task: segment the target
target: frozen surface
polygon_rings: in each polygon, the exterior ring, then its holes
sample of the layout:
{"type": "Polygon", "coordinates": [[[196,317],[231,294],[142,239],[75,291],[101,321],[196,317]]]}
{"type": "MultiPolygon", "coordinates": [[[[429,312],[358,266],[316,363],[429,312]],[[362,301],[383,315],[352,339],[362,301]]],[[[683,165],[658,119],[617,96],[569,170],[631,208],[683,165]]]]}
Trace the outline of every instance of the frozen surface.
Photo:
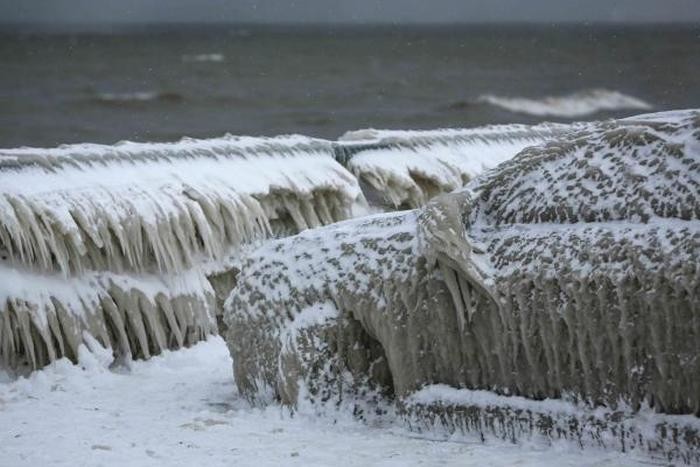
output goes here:
{"type": "Polygon", "coordinates": [[[576,446],[564,443],[547,446],[531,444],[518,446],[497,441],[484,444],[472,438],[446,438],[437,432],[419,435],[406,431],[403,427],[380,421],[373,426],[367,426],[341,413],[335,418],[317,417],[303,411],[292,417],[277,405],[255,410],[237,395],[230,371],[231,361],[221,338],[211,338],[189,349],[165,353],[148,361],[133,362],[130,370],[108,371],[105,366],[109,360],[102,352],[91,353],[82,348],[80,366],[61,360],[25,379],[7,382],[0,373],[0,427],[1,464],[10,466],[62,465],[144,465],[231,465],[368,466],[446,465],[503,466],[593,466],[652,465],[649,461],[608,452],[587,450],[584,456],[576,446]]]}
{"type": "MultiPolygon", "coordinates": [[[[0,358],[5,366],[38,368],[63,356],[75,361],[77,349],[86,334],[125,356],[146,357],[163,350],[190,344],[215,331],[212,290],[204,274],[225,266],[237,250],[266,237],[283,235],[351,217],[365,205],[357,180],[334,159],[330,142],[298,136],[266,138],[228,136],[206,140],[183,139],[173,143],[143,143],[123,142],[113,145],[78,144],[46,149],[34,148],[0,149],[0,358]]],[[[148,99],[139,95],[124,98],[148,99]]]]}
{"type": "Polygon", "coordinates": [[[3,306],[0,316],[0,366],[20,370],[39,368],[61,357],[77,361],[79,345],[93,340],[112,348],[115,354],[125,358],[134,357],[146,358],[163,350],[187,346],[216,331],[214,298],[216,293],[200,269],[162,276],[143,274],[126,275],[109,272],[91,272],[69,280],[49,274],[30,273],[18,268],[9,268],[0,264],[0,302],[3,306]]]}
{"type": "Polygon", "coordinates": [[[282,227],[300,230],[350,217],[352,205],[362,197],[355,178],[335,161],[329,143],[300,136],[257,138],[227,136],[219,139],[203,140],[184,139],[174,143],[122,143],[112,146],[85,144],[46,149],[28,148],[0,150],[0,253],[4,249],[10,260],[65,274],[93,269],[177,272],[198,263],[199,256],[218,260],[232,247],[270,234],[276,220],[282,227]]]}
{"type": "Polygon", "coordinates": [[[519,151],[552,138],[578,126],[544,123],[537,125],[495,125],[463,129],[419,130],[415,131],[366,129],[348,132],[340,138],[340,142],[335,146],[337,158],[362,182],[376,190],[392,207],[419,207],[434,196],[460,188],[476,176],[515,156],[519,151]]]}

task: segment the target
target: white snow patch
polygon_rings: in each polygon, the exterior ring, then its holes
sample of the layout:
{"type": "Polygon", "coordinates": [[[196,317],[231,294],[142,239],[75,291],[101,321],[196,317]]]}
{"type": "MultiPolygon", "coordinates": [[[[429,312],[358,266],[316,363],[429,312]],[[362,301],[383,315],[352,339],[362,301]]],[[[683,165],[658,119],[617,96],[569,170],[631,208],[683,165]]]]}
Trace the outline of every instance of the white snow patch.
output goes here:
{"type": "Polygon", "coordinates": [[[295,317],[289,328],[289,331],[295,333],[300,330],[308,328],[317,325],[321,325],[328,321],[338,317],[338,310],[333,303],[327,302],[317,304],[314,304],[300,311],[295,317]]]}
{"type": "MultiPolygon", "coordinates": [[[[592,412],[589,408],[584,407],[559,399],[534,400],[519,396],[506,396],[483,390],[460,389],[443,384],[433,384],[424,387],[407,398],[408,404],[416,404],[429,405],[436,404],[460,406],[473,406],[481,408],[496,407],[507,407],[517,410],[529,411],[539,413],[574,416],[584,419],[592,414],[600,417],[612,411],[607,408],[599,407],[592,412]]],[[[629,411],[637,425],[642,424],[653,433],[655,425],[663,423],[688,425],[700,429],[700,419],[692,415],[679,415],[659,414],[647,407],[637,412],[629,411]]],[[[626,410],[625,404],[621,403],[616,410],[626,410]]]]}

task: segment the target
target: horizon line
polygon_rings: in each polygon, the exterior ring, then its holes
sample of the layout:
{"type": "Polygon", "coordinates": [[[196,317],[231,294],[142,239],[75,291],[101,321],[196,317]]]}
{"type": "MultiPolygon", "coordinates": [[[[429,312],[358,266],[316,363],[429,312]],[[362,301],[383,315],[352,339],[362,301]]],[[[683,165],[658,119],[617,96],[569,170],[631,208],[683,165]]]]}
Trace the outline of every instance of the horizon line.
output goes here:
{"type": "Polygon", "coordinates": [[[401,22],[379,21],[366,22],[344,21],[309,22],[301,21],[274,22],[270,21],[171,21],[92,21],[88,22],[66,21],[57,22],[35,21],[0,21],[0,32],[71,32],[106,33],[133,30],[145,32],[149,28],[162,31],[173,30],[177,28],[192,29],[209,27],[216,28],[233,28],[288,29],[328,30],[345,28],[350,29],[390,29],[433,29],[442,27],[446,28],[487,27],[499,26],[510,27],[516,26],[525,27],[612,27],[631,28],[660,26],[664,27],[673,26],[685,28],[700,28],[700,21],[647,21],[581,20],[543,21],[521,20],[501,20],[436,22],[401,22]],[[31,28],[34,31],[24,31],[31,28]]]}

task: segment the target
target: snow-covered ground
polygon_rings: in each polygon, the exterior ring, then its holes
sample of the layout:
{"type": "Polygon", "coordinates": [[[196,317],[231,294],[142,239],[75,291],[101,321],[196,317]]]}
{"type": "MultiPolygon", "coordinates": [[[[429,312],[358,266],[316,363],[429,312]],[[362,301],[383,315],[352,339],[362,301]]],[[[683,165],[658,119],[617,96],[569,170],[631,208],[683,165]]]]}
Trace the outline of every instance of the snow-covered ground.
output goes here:
{"type": "Polygon", "coordinates": [[[517,465],[588,466],[650,464],[649,460],[627,457],[617,452],[581,451],[569,444],[517,446],[496,441],[485,444],[466,438],[433,440],[389,423],[371,427],[345,416],[335,418],[299,413],[293,416],[280,407],[252,408],[238,396],[232,377],[230,357],[223,341],[216,336],[189,349],[167,353],[147,361],[133,362],[130,370],[109,371],[106,367],[110,358],[100,352],[90,353],[83,346],[80,366],[61,360],[27,378],[0,382],[0,466],[66,465],[70,466],[137,465],[275,466],[280,465],[320,466],[369,465],[393,466],[422,465],[517,465]]]}

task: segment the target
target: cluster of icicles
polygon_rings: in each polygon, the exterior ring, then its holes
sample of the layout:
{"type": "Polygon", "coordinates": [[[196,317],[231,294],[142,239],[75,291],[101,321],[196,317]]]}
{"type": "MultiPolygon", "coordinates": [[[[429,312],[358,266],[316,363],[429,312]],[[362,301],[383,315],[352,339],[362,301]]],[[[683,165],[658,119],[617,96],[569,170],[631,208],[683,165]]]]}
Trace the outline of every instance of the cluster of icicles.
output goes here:
{"type": "Polygon", "coordinates": [[[0,362],[9,368],[39,368],[62,356],[76,361],[79,345],[94,340],[114,351],[115,356],[146,358],[165,349],[189,345],[217,331],[215,315],[220,314],[216,293],[206,276],[227,270],[242,247],[272,237],[287,235],[365,213],[369,205],[359,185],[374,187],[385,206],[420,205],[438,191],[448,191],[527,146],[564,131],[564,127],[545,125],[530,127],[514,125],[465,130],[389,133],[359,132],[334,142],[298,136],[260,138],[228,136],[209,140],[184,139],[175,143],[121,143],[111,146],[84,144],[47,149],[23,148],[0,151],[0,362]],[[499,157],[482,157],[484,147],[494,148],[499,157]],[[409,158],[414,162],[408,169],[400,161],[409,158]],[[395,165],[396,175],[391,175],[390,163],[395,165]],[[375,168],[365,161],[377,159],[375,168]]]}

